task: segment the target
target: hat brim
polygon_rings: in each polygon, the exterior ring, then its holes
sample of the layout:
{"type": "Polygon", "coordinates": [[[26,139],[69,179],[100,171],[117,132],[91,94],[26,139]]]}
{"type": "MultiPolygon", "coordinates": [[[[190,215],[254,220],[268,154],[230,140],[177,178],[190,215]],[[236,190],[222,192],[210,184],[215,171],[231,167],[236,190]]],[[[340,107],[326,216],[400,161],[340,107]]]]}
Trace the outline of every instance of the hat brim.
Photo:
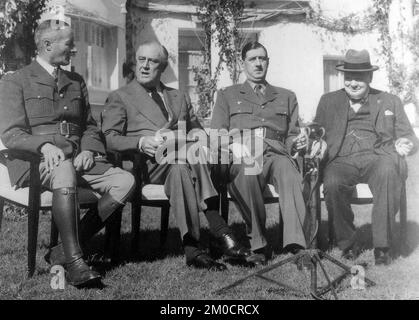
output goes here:
{"type": "Polygon", "coordinates": [[[370,68],[364,69],[345,69],[343,64],[336,66],[336,70],[343,72],[364,72],[375,71],[379,69],[379,67],[374,65],[370,68]]]}

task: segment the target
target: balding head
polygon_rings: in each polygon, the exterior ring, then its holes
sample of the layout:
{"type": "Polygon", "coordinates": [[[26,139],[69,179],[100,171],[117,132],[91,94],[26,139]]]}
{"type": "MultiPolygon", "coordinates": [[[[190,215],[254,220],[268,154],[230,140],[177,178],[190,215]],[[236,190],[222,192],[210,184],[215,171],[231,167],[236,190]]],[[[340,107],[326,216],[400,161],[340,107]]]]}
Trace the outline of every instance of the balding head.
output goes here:
{"type": "Polygon", "coordinates": [[[167,67],[168,63],[168,52],[166,48],[156,41],[143,43],[139,46],[136,53],[136,76],[138,81],[145,87],[149,88],[153,88],[157,86],[160,81],[161,75],[167,67]]]}

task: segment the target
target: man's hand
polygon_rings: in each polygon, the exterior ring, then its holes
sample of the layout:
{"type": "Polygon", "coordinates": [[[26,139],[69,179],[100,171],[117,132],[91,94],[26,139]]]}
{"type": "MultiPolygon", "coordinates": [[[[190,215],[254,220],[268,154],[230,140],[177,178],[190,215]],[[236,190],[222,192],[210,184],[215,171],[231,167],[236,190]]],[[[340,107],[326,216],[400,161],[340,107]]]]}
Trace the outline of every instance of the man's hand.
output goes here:
{"type": "Polygon", "coordinates": [[[93,152],[89,151],[90,150],[86,150],[84,151],[83,151],[74,159],[73,164],[74,166],[76,171],[81,171],[82,169],[86,171],[92,168],[94,164],[94,161],[93,152]]]}
{"type": "Polygon", "coordinates": [[[65,160],[65,156],[62,150],[54,145],[49,143],[47,143],[42,146],[40,150],[44,158],[46,168],[48,172],[50,172],[63,161],[65,160]]]}
{"type": "Polygon", "coordinates": [[[307,135],[303,132],[301,132],[298,136],[293,139],[293,144],[292,148],[293,152],[292,153],[298,152],[304,148],[306,148],[308,143],[308,139],[307,135]]]}
{"type": "Polygon", "coordinates": [[[409,155],[413,148],[413,144],[409,139],[405,138],[401,137],[403,138],[399,138],[395,143],[395,147],[397,152],[400,156],[405,156],[409,155]]]}
{"type": "Polygon", "coordinates": [[[154,136],[146,136],[141,140],[141,144],[139,147],[141,151],[148,155],[152,157],[154,157],[157,150],[162,144],[165,141],[154,136]]]}
{"type": "Polygon", "coordinates": [[[246,145],[244,145],[236,142],[229,145],[229,149],[233,154],[234,157],[238,159],[242,158],[251,157],[251,154],[249,150],[246,145]]]}

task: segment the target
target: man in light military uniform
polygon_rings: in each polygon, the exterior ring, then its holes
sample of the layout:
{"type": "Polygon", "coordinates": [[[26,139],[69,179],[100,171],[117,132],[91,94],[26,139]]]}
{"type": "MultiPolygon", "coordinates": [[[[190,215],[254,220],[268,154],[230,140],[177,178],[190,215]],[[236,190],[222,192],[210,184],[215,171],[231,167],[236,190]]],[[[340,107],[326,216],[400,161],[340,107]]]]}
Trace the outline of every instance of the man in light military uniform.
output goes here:
{"type": "MultiPolygon", "coordinates": [[[[242,56],[244,71],[248,80],[242,84],[232,86],[218,92],[217,99],[213,112],[211,124],[211,129],[242,130],[250,129],[253,135],[263,138],[263,163],[262,172],[258,174],[246,174],[247,165],[243,163],[231,163],[229,169],[230,182],[228,186],[229,192],[236,202],[245,221],[253,255],[248,260],[257,263],[265,263],[271,254],[266,238],[266,214],[263,193],[268,183],[272,183],[279,194],[279,203],[284,224],[284,247],[294,253],[307,246],[303,228],[306,212],[303,196],[302,178],[291,155],[306,146],[307,140],[300,132],[298,121],[298,106],[295,94],[288,90],[270,85],[265,79],[269,63],[266,47],[257,42],[250,42],[243,47],[242,56]]],[[[229,147],[236,159],[249,155],[252,151],[243,144],[233,142],[229,147]]]]}
{"type": "MultiPolygon", "coordinates": [[[[63,264],[67,270],[68,282],[76,286],[90,285],[100,279],[100,275],[86,265],[80,245],[84,243],[104,226],[104,222],[117,210],[121,209],[134,187],[134,179],[131,174],[108,163],[105,158],[105,149],[98,129],[91,113],[86,85],[81,76],[76,73],[63,70],[59,67],[68,65],[72,56],[76,53],[72,32],[68,24],[56,19],[41,22],[35,32],[35,40],[39,54],[31,64],[3,78],[0,82],[0,137],[5,146],[10,149],[31,152],[41,156],[40,173],[43,186],[53,191],[52,214],[59,231],[62,243],[52,249],[45,259],[52,264],[63,264]],[[98,203],[98,214],[94,211],[89,211],[79,223],[76,185],[78,181],[88,185],[102,196],[98,203]]],[[[16,158],[9,157],[6,163],[12,184],[20,188],[28,184],[29,163],[16,158]]]]}

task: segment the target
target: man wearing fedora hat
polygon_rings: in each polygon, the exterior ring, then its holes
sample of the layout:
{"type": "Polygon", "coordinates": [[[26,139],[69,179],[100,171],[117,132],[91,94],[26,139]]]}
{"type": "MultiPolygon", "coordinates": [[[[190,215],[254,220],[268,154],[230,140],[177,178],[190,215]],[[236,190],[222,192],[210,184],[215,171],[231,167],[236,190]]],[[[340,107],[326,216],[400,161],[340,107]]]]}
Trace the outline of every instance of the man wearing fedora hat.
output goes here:
{"type": "Polygon", "coordinates": [[[356,231],[353,223],[354,217],[349,200],[357,183],[368,183],[373,195],[372,226],[375,264],[387,264],[391,262],[390,248],[401,191],[402,183],[407,177],[407,167],[404,157],[415,152],[419,143],[404,111],[400,100],[397,96],[369,87],[374,73],[379,67],[371,65],[368,50],[358,51],[351,49],[346,52],[344,63],[335,67],[339,71],[344,72],[344,88],[340,90],[323,95],[320,100],[314,121],[323,126],[326,132],[325,137],[328,147],[325,158],[323,159],[324,169],[323,176],[326,207],[333,215],[333,225],[338,246],[342,249],[344,258],[355,259],[360,253],[360,248],[356,241],[356,231]]]}

